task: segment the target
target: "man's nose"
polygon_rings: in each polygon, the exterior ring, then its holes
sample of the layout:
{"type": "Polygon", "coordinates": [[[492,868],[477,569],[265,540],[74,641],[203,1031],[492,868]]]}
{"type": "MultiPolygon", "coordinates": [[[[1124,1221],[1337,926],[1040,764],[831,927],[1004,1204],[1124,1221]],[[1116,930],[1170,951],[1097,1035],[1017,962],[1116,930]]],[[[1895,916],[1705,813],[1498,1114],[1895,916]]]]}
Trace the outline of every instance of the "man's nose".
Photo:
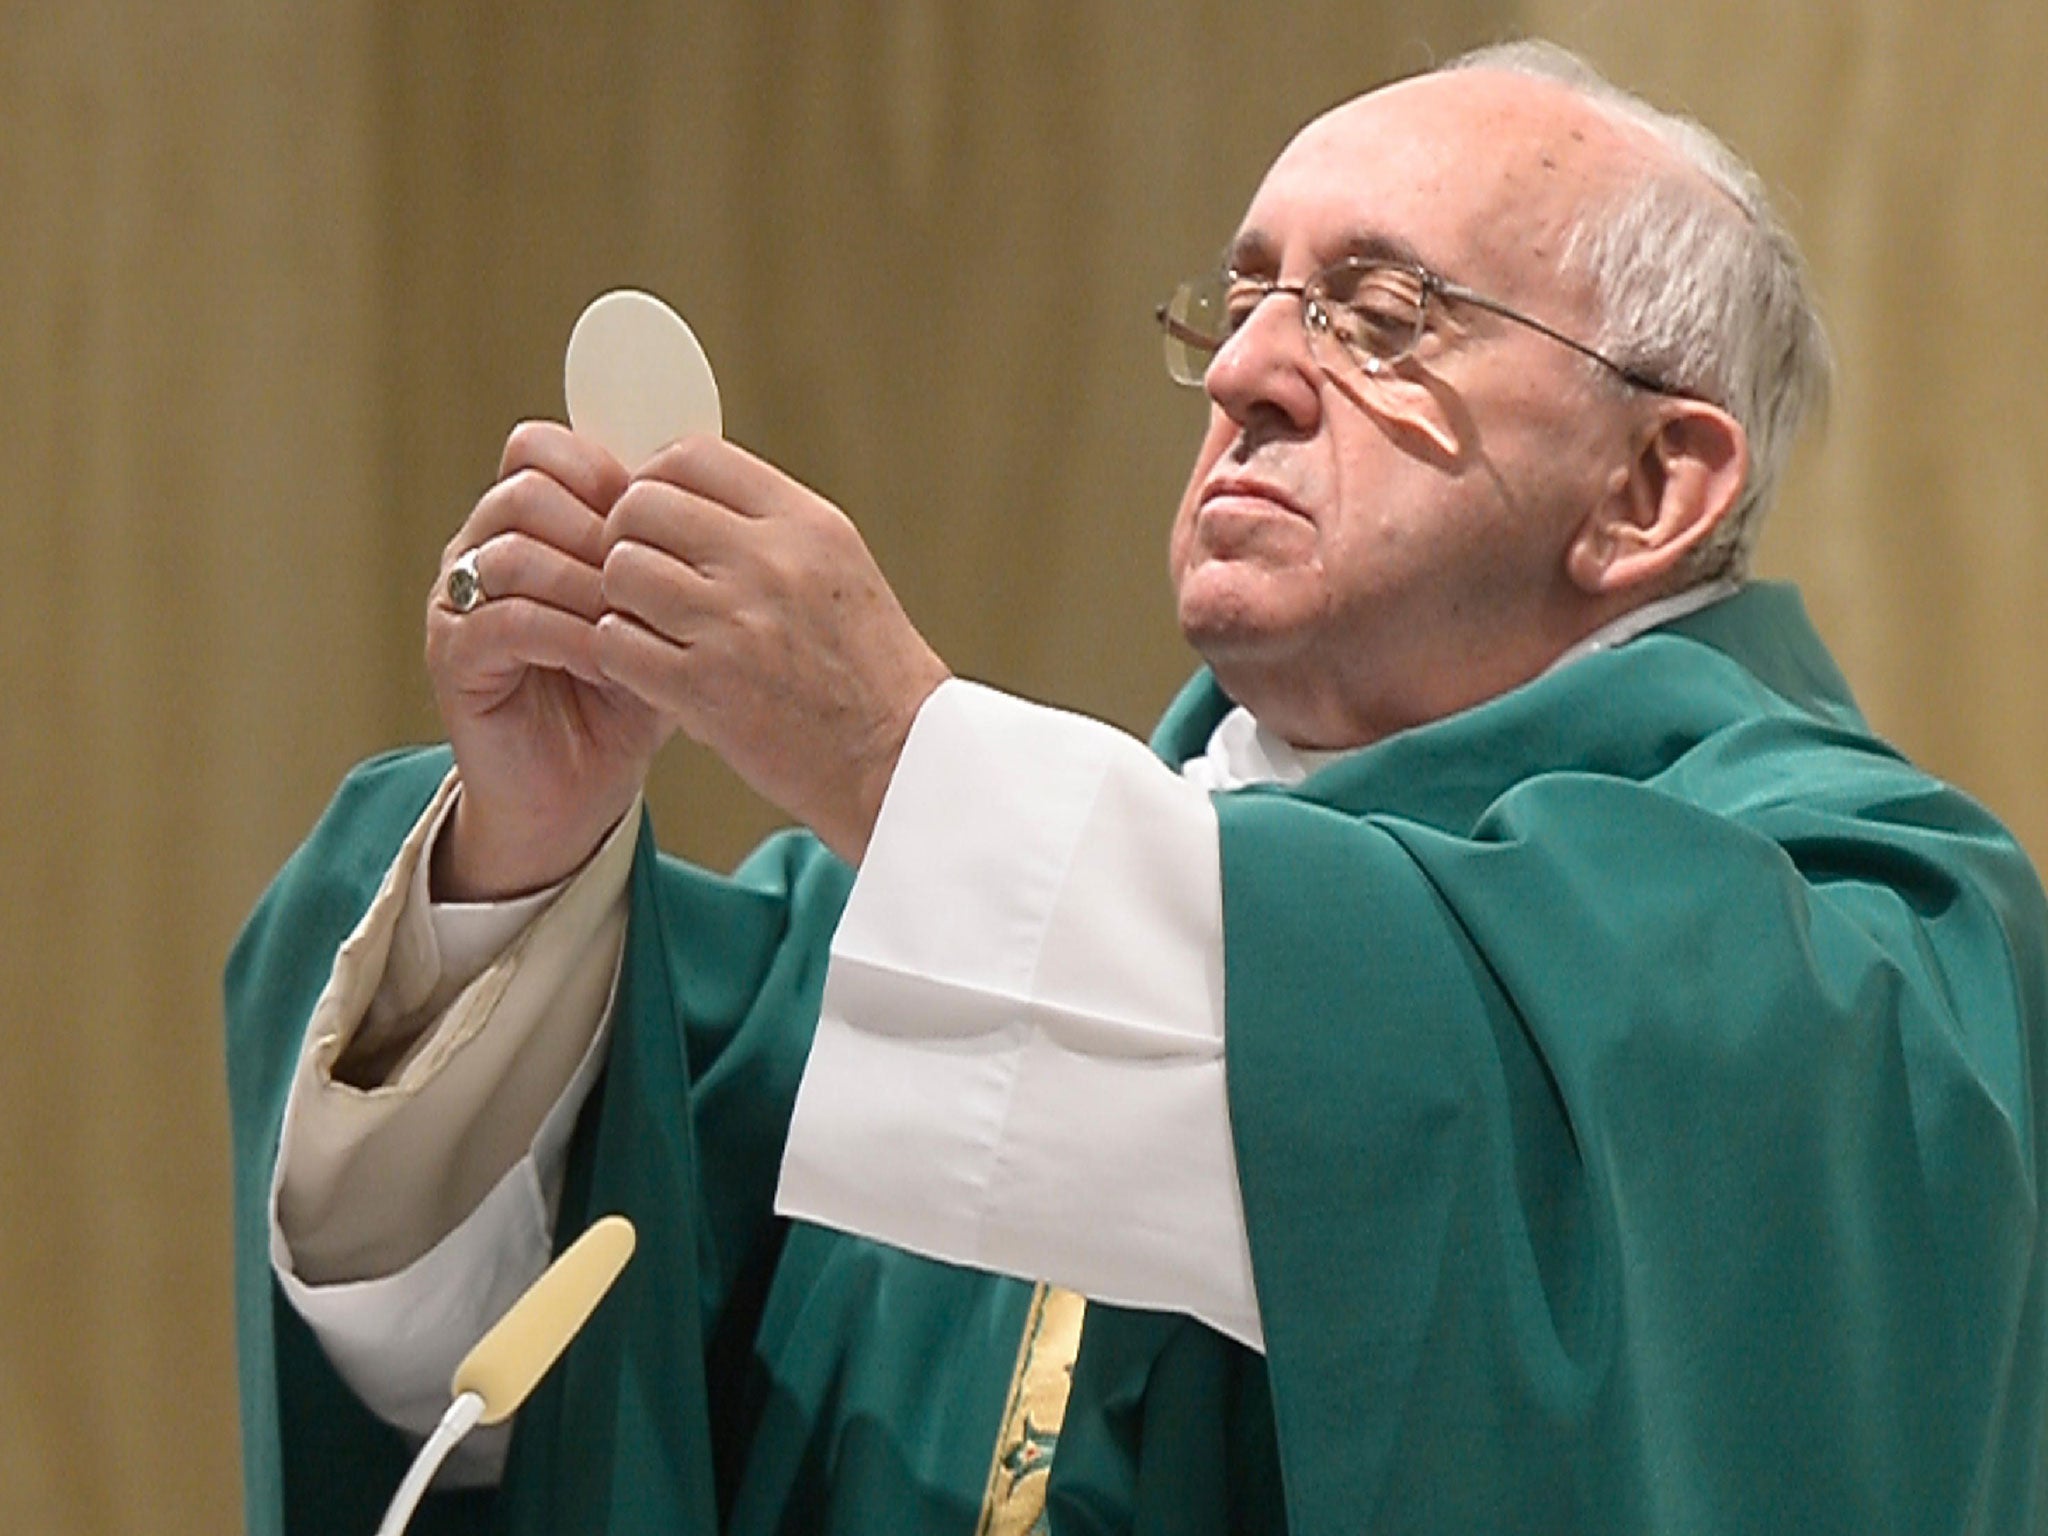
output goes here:
{"type": "Polygon", "coordinates": [[[1214,354],[1204,375],[1204,388],[1218,407],[1242,427],[1262,413],[1278,413],[1294,431],[1312,431],[1320,414],[1322,374],[1305,322],[1304,298],[1299,287],[1276,285],[1263,296],[1248,317],[1214,354]]]}

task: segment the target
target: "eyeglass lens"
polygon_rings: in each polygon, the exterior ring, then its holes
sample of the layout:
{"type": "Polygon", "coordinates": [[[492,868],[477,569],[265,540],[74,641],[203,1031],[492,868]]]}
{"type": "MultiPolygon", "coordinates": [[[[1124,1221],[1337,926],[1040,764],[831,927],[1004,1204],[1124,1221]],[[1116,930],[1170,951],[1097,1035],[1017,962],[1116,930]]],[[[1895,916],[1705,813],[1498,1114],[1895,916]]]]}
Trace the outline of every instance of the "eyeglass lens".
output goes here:
{"type": "Polygon", "coordinates": [[[1160,313],[1168,373],[1182,384],[1199,385],[1214,354],[1248,321],[1261,303],[1277,294],[1297,297],[1301,321],[1319,355],[1327,351],[1327,338],[1336,340],[1357,364],[1373,370],[1403,359],[1418,343],[1425,320],[1427,288],[1419,275],[1405,267],[1352,259],[1320,271],[1299,287],[1222,271],[1183,283],[1160,313]]]}

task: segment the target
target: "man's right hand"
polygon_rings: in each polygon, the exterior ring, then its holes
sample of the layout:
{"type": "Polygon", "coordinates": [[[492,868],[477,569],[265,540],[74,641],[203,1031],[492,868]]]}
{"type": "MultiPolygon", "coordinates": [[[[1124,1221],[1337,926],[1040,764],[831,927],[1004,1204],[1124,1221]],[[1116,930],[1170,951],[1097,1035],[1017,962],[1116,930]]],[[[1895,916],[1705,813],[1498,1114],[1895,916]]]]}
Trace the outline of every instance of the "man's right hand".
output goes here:
{"type": "Polygon", "coordinates": [[[527,422],[512,431],[497,478],[446,548],[427,611],[426,657],[440,712],[456,757],[463,792],[433,854],[432,883],[437,900],[491,900],[545,887],[580,868],[637,796],[668,728],[642,700],[604,678],[594,657],[596,626],[602,612],[605,516],[630,482],[627,470],[602,449],[555,423],[527,422]],[[455,612],[447,597],[447,570],[472,549],[486,599],[466,613],[455,612]]]}

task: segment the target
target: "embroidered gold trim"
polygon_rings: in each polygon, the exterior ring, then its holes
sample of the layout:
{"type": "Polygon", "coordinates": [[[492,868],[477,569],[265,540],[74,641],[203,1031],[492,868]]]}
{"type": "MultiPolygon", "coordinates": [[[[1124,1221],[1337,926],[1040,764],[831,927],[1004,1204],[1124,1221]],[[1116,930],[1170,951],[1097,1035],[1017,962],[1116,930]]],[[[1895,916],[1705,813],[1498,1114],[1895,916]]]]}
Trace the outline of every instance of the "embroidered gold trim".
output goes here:
{"type": "Polygon", "coordinates": [[[1085,1310],[1085,1299],[1073,1292],[1041,1283],[1035,1287],[1022,1332],[1017,1362],[995,1448],[976,1536],[1041,1536],[1045,1529],[1045,1485],[1066,1409],[1085,1310]]]}

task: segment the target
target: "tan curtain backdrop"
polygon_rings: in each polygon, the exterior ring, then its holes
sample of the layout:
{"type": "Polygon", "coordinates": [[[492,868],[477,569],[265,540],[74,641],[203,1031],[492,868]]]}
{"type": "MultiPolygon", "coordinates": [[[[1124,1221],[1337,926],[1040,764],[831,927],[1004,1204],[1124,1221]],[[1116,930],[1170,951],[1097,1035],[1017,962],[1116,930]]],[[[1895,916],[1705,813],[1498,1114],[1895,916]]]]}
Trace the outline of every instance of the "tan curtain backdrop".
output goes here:
{"type": "MultiPolygon", "coordinates": [[[[1830,436],[1796,473],[1766,547],[1771,571],[1798,576],[1875,718],[1915,754],[1979,792],[2047,854],[2048,653],[2037,617],[2048,558],[2048,419],[2038,380],[2048,313],[2047,15],[2019,0],[1871,0],[1823,8],[1748,0],[1350,0],[1305,4],[634,3],[191,0],[10,0],[0,12],[0,375],[5,458],[5,1055],[0,1174],[0,1527],[45,1533],[222,1532],[239,1523],[217,973],[238,922],[353,758],[435,730],[418,659],[418,613],[439,547],[489,477],[510,424],[559,410],[559,349],[582,302],[622,282],[658,289],[693,317],[721,374],[730,432],[846,504],[938,646],[962,671],[1142,728],[1185,673],[1163,582],[1162,536],[1201,414],[1159,374],[1149,306],[1181,275],[1213,257],[1270,157],[1300,120],[1369,83],[1500,35],[1545,31],[1723,131],[1780,189],[1817,270],[1845,376],[1830,436]]],[[[712,764],[679,746],[660,768],[656,812],[672,847],[730,861],[771,819],[712,764]]]]}

